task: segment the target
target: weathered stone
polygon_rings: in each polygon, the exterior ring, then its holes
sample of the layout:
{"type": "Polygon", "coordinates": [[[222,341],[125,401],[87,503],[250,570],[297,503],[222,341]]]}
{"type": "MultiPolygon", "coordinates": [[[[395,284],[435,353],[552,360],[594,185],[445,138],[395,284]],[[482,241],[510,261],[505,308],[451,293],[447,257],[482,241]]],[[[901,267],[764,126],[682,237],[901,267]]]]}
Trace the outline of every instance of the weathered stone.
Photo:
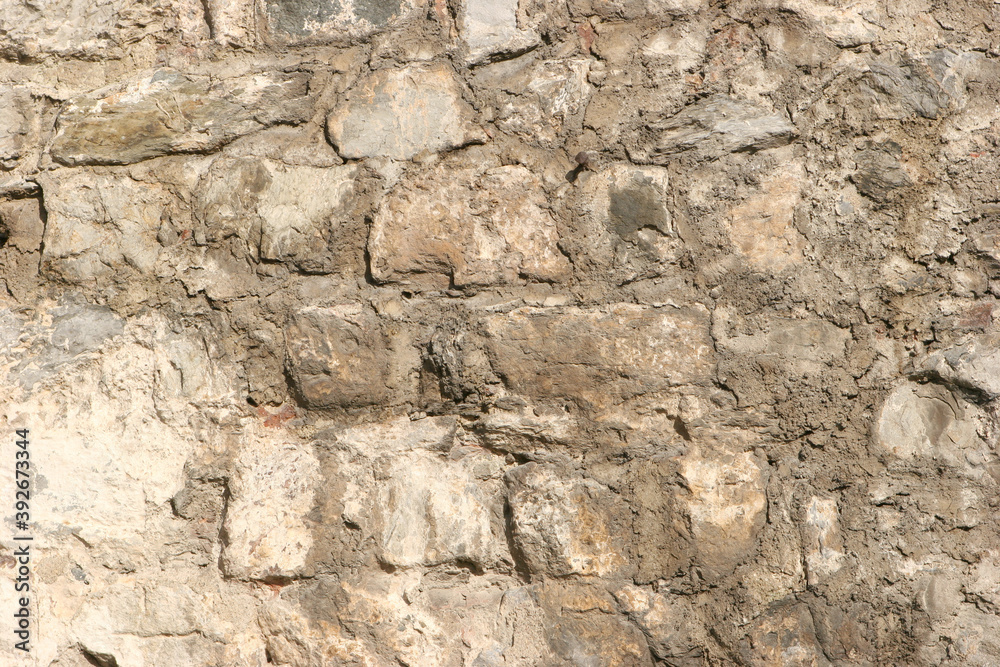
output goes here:
{"type": "Polygon", "coordinates": [[[368,76],[348,93],[347,100],[331,112],[327,119],[327,132],[330,140],[343,158],[386,157],[405,161],[423,152],[437,152],[484,141],[485,136],[474,123],[472,107],[463,99],[463,90],[450,68],[443,65],[428,65],[412,65],[397,69],[380,70],[368,76]]]}
{"type": "Polygon", "coordinates": [[[498,54],[511,54],[525,51],[538,45],[541,39],[535,30],[519,26],[518,14],[519,8],[519,0],[465,0],[460,18],[462,37],[468,50],[465,62],[472,64],[480,62],[498,54]]]}
{"type": "Polygon", "coordinates": [[[288,369],[296,390],[308,406],[318,408],[349,407],[376,404],[390,399],[390,390],[387,385],[390,363],[387,341],[374,315],[357,305],[350,304],[331,308],[311,308],[300,311],[293,319],[286,330],[288,369]]]}
{"type": "Polygon", "coordinates": [[[874,109],[880,118],[905,118],[917,115],[924,118],[935,119],[949,108],[951,97],[936,77],[934,69],[924,62],[913,57],[891,53],[870,62],[864,88],[874,104],[874,109]]]}
{"type": "Polygon", "coordinates": [[[819,584],[838,572],[844,565],[845,553],[839,525],[839,515],[836,501],[832,499],[820,498],[813,496],[807,502],[803,510],[803,518],[801,529],[807,580],[809,585],[819,584]]]}
{"type": "Polygon", "coordinates": [[[878,201],[884,201],[893,190],[913,185],[913,182],[898,159],[902,156],[901,146],[891,141],[882,145],[874,146],[858,153],[855,158],[858,169],[850,178],[862,193],[878,201]]]}
{"type": "Polygon", "coordinates": [[[880,411],[875,431],[876,442],[887,452],[905,462],[935,461],[941,464],[980,475],[985,473],[982,467],[987,461],[988,446],[977,434],[983,419],[982,410],[940,385],[906,382],[895,388],[886,399],[880,411]]]}
{"type": "Polygon", "coordinates": [[[458,441],[459,433],[454,416],[410,420],[406,418],[345,429],[319,439],[326,496],[316,501],[316,562],[325,562],[325,551],[336,550],[346,526],[365,544],[373,547],[370,554],[387,568],[402,570],[443,565],[468,568],[479,571],[511,568],[502,519],[503,498],[501,477],[507,466],[501,458],[477,447],[463,447],[458,441]]]}
{"type": "Polygon", "coordinates": [[[42,270],[72,283],[82,283],[108,277],[118,272],[137,272],[148,275],[153,273],[160,250],[156,237],[162,214],[172,196],[162,187],[138,183],[126,175],[116,174],[95,175],[79,172],[54,171],[38,177],[45,194],[46,220],[41,263],[42,270]]]}
{"type": "Polygon", "coordinates": [[[499,649],[511,658],[517,653],[511,643],[499,645],[496,627],[507,612],[501,600],[510,581],[489,576],[476,577],[457,588],[413,572],[390,574],[377,572],[359,576],[334,578],[325,576],[284,587],[279,595],[262,606],[259,620],[267,641],[268,651],[274,663],[299,667],[322,667],[329,664],[358,665],[408,664],[441,667],[458,664],[484,665],[476,656],[489,656],[499,649]]]}
{"type": "Polygon", "coordinates": [[[430,566],[446,563],[468,564],[480,569],[494,568],[503,559],[510,561],[499,520],[499,484],[478,479],[474,472],[477,462],[474,457],[465,457],[454,463],[444,461],[440,456],[418,454],[393,459],[380,466],[379,474],[388,478],[379,484],[375,503],[381,562],[394,567],[430,566]]]}
{"type": "Polygon", "coordinates": [[[54,160],[67,165],[109,164],[128,164],[165,154],[210,152],[241,136],[277,123],[301,123],[308,115],[306,75],[277,73],[216,81],[162,68],[148,76],[68,101],[59,116],[57,132],[50,149],[54,160]]]}
{"type": "MultiPolygon", "coordinates": [[[[786,11],[794,12],[808,21],[810,25],[821,31],[826,37],[842,48],[851,48],[870,43],[876,39],[879,26],[876,22],[877,4],[870,0],[839,6],[807,0],[778,0],[772,4],[786,11]]],[[[760,4],[755,2],[754,9],[759,10],[760,4]]]]}
{"type": "Polygon", "coordinates": [[[723,95],[716,95],[690,105],[669,119],[649,125],[651,129],[658,133],[658,137],[650,152],[643,148],[636,151],[635,157],[644,162],[666,164],[674,155],[690,150],[709,158],[717,158],[727,153],[741,151],[755,151],[778,147],[789,143],[798,135],[795,127],[781,115],[769,113],[765,108],[723,95]]]}
{"type": "Polygon", "coordinates": [[[319,480],[319,464],[310,449],[301,445],[261,439],[244,448],[237,457],[234,474],[229,485],[229,498],[224,527],[226,540],[222,563],[226,575],[244,579],[279,580],[293,577],[301,572],[313,543],[310,528],[304,518],[313,506],[319,480]]]}
{"type": "Polygon", "coordinates": [[[489,316],[486,320],[487,342],[495,370],[513,391],[530,396],[550,398],[569,397],[584,400],[595,406],[606,406],[634,393],[688,384],[706,384],[714,375],[714,350],[709,334],[708,312],[701,307],[679,308],[653,308],[622,304],[596,308],[521,308],[504,315],[489,316]]]}
{"type": "Polygon", "coordinates": [[[704,58],[707,45],[704,35],[700,31],[671,28],[661,30],[655,33],[644,42],[642,48],[643,55],[658,60],[666,60],[672,62],[678,70],[685,71],[693,70],[704,58]]]}
{"type": "Polygon", "coordinates": [[[30,96],[26,90],[17,88],[0,90],[0,106],[4,111],[0,116],[0,169],[8,170],[13,168],[24,153],[32,128],[33,111],[30,96]]]}
{"type": "MultiPolygon", "coordinates": [[[[103,345],[123,333],[124,328],[122,320],[105,307],[69,303],[52,308],[49,312],[50,324],[40,331],[32,332],[42,335],[34,339],[31,352],[12,368],[12,377],[25,388],[30,389],[36,383],[44,380],[74,362],[84,359],[100,350],[103,345]]],[[[22,329],[18,334],[28,333],[22,329]]],[[[15,335],[14,340],[22,336],[15,335]]]]}
{"type": "Polygon", "coordinates": [[[152,3],[139,5],[122,0],[54,0],[42,6],[23,0],[5,0],[0,17],[0,51],[8,57],[36,58],[41,55],[52,55],[70,58],[122,57],[121,48],[148,35],[177,30],[185,40],[194,40],[205,36],[201,3],[191,0],[167,3],[152,3]]]}
{"type": "Polygon", "coordinates": [[[575,58],[534,63],[528,58],[489,66],[478,81],[481,87],[500,90],[515,97],[497,96],[496,123],[503,131],[518,136],[531,143],[554,149],[561,145],[560,138],[579,118],[586,110],[593,91],[587,79],[591,60],[575,58]]]}
{"type": "Polygon", "coordinates": [[[362,38],[400,23],[426,4],[421,0],[312,0],[308,2],[298,2],[286,0],[269,0],[265,3],[263,14],[265,29],[270,38],[281,43],[323,42],[362,38]]]}
{"type": "Polygon", "coordinates": [[[987,334],[971,338],[962,343],[934,353],[914,364],[915,370],[930,375],[950,384],[981,393],[990,400],[1000,399],[1000,334],[987,334]]]}
{"type": "Polygon", "coordinates": [[[284,165],[270,160],[221,158],[213,164],[197,193],[195,210],[211,238],[224,238],[233,233],[245,238],[252,252],[267,260],[288,261],[310,273],[327,273],[336,269],[331,248],[339,225],[350,217],[353,211],[355,184],[358,168],[354,166],[324,168],[284,165]]]}
{"type": "Polygon", "coordinates": [[[694,667],[704,664],[704,648],[708,633],[698,616],[697,610],[688,596],[676,596],[652,591],[629,584],[614,591],[615,597],[623,609],[639,626],[650,639],[650,647],[657,658],[677,667],[694,667]]]}
{"type": "Polygon", "coordinates": [[[794,226],[794,217],[801,200],[801,193],[804,177],[801,169],[791,166],[777,172],[762,182],[759,193],[747,197],[738,205],[729,209],[727,231],[734,246],[753,268],[768,273],[776,273],[803,262],[806,240],[794,226]]]}
{"type": "Polygon", "coordinates": [[[695,448],[681,459],[680,473],[684,480],[684,488],[678,495],[688,519],[698,565],[704,578],[711,579],[729,574],[738,563],[750,556],[756,545],[757,534],[764,524],[766,503],[766,470],[756,459],[753,452],[700,451],[695,448]]]}
{"type": "Polygon", "coordinates": [[[593,210],[609,230],[626,240],[638,241],[643,233],[652,231],[660,235],[676,235],[668,206],[668,177],[666,169],[658,167],[633,167],[629,165],[615,164],[601,174],[601,178],[590,179],[586,185],[593,210]]]}
{"type": "Polygon", "coordinates": [[[566,576],[573,575],[609,576],[621,572],[627,563],[623,554],[624,546],[621,540],[624,507],[616,507],[615,498],[607,488],[591,480],[568,478],[554,467],[528,464],[514,469],[507,474],[508,502],[511,509],[514,541],[532,575],[566,576]]]}
{"type": "Polygon", "coordinates": [[[808,607],[803,604],[792,604],[782,606],[758,619],[751,629],[742,647],[747,663],[756,667],[830,667],[830,663],[816,638],[812,618],[808,607]]]}
{"type": "Polygon", "coordinates": [[[545,583],[529,589],[538,606],[543,612],[544,624],[543,631],[552,655],[539,663],[591,665],[595,667],[650,667],[652,663],[648,643],[640,630],[619,616],[609,613],[614,607],[614,602],[605,590],[571,584],[545,583]]]}
{"type": "Polygon", "coordinates": [[[399,186],[376,214],[368,244],[372,276],[378,281],[424,284],[441,287],[515,283],[521,280],[555,282],[570,276],[569,262],[557,247],[558,237],[555,221],[546,209],[546,200],[539,179],[522,166],[505,166],[484,171],[474,168],[455,170],[436,169],[409,184],[399,186]]]}

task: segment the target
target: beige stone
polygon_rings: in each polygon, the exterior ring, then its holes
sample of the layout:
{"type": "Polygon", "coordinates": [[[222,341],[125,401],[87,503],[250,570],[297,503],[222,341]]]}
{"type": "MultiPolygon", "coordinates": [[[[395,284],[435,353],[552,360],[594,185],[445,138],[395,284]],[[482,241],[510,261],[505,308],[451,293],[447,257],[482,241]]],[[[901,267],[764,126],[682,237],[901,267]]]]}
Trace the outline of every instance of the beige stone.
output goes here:
{"type": "Polygon", "coordinates": [[[446,287],[451,283],[458,287],[527,281],[555,282],[570,277],[570,264],[557,245],[559,238],[555,221],[546,209],[546,201],[540,180],[523,166],[506,166],[481,171],[475,168],[465,168],[458,171],[437,168],[396,189],[376,214],[369,240],[372,276],[378,281],[446,287]]]}
{"type": "Polygon", "coordinates": [[[474,113],[471,106],[464,101],[462,87],[450,68],[440,64],[419,64],[396,69],[384,69],[372,73],[349,92],[346,100],[327,116],[327,131],[330,141],[344,158],[386,157],[398,160],[407,160],[423,152],[436,152],[482,141],[485,137],[473,121],[474,113]]]}
{"type": "Polygon", "coordinates": [[[647,389],[693,384],[700,385],[711,381],[715,363],[714,347],[709,336],[708,312],[702,307],[656,308],[624,304],[593,308],[520,308],[503,315],[492,315],[485,319],[488,341],[495,368],[513,392],[541,398],[569,397],[584,400],[595,406],[608,406],[623,397],[647,389]]]}
{"type": "Polygon", "coordinates": [[[592,481],[570,477],[551,467],[529,464],[514,469],[507,474],[508,502],[511,508],[515,543],[526,559],[528,568],[533,574],[557,576],[575,575],[608,576],[619,572],[628,564],[623,554],[624,546],[621,538],[622,508],[616,508],[613,495],[607,489],[592,481]]]}
{"type": "Polygon", "coordinates": [[[685,490],[680,493],[680,499],[689,518],[691,532],[698,561],[703,569],[703,576],[714,577],[727,574],[735,565],[752,555],[756,545],[757,535],[765,520],[766,497],[765,492],[766,472],[752,452],[701,451],[694,449],[681,458],[680,473],[685,481],[685,490]]]}
{"type": "Polygon", "coordinates": [[[804,259],[803,252],[807,247],[805,239],[794,226],[795,212],[800,203],[802,183],[804,176],[800,168],[793,166],[787,166],[763,181],[759,193],[751,194],[740,204],[730,209],[727,215],[729,237],[736,249],[754,269],[768,273],[777,273],[801,263],[804,259]]]}

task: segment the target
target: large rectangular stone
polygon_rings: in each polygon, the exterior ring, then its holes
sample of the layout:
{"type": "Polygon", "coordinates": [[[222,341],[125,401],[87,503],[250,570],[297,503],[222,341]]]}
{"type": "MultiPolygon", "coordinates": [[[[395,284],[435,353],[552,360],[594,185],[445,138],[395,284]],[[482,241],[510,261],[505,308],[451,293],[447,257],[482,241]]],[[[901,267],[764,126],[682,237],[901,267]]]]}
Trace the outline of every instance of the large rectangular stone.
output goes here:
{"type": "Polygon", "coordinates": [[[566,397],[582,399],[596,405],[605,405],[619,398],[647,391],[660,390],[679,385],[708,385],[714,376],[715,354],[709,330],[710,316],[703,306],[657,308],[627,304],[615,304],[601,307],[553,309],[526,307],[501,315],[489,316],[486,321],[490,354],[495,368],[511,389],[519,393],[544,398],[566,397]]]}

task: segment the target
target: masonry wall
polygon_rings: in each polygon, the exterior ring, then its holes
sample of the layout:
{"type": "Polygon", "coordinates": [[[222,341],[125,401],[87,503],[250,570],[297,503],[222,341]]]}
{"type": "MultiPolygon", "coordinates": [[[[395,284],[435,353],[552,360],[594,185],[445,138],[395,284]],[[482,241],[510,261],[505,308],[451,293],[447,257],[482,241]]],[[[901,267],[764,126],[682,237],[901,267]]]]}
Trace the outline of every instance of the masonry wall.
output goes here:
{"type": "Polygon", "coordinates": [[[1000,63],[1000,5],[976,0],[567,0],[50,0],[0,0],[0,341],[3,502],[13,506],[15,429],[31,430],[32,652],[14,648],[15,527],[3,509],[0,663],[51,667],[320,666],[494,667],[1000,665],[1000,553],[996,400],[1000,395],[1000,337],[993,316],[1000,283],[1000,63]]]}

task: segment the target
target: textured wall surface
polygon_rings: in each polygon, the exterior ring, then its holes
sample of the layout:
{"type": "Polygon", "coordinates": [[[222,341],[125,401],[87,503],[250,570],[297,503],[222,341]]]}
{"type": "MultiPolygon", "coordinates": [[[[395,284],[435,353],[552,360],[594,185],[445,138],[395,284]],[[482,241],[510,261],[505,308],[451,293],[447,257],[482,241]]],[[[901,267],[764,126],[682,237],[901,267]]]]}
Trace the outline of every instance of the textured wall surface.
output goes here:
{"type": "Polygon", "coordinates": [[[1000,4],[970,0],[0,0],[0,389],[3,489],[13,489],[13,431],[30,428],[32,447],[32,653],[13,648],[14,525],[7,519],[0,537],[0,664],[50,667],[321,666],[502,667],[1000,665],[999,330],[993,316],[1000,285],[1000,4]]]}

